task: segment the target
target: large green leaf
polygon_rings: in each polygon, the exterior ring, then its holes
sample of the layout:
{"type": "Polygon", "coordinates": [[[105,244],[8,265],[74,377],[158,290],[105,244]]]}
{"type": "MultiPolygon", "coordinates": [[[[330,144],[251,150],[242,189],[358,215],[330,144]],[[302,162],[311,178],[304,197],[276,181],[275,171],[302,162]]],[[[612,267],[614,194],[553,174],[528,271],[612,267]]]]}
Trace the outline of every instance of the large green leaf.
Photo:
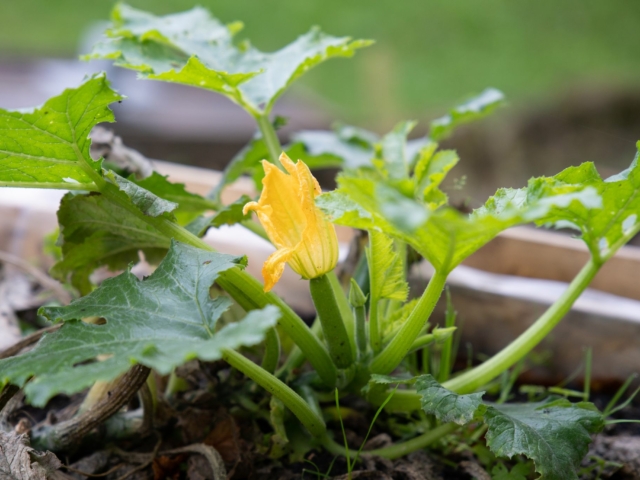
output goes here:
{"type": "Polygon", "coordinates": [[[46,335],[29,353],[0,361],[1,384],[11,383],[22,386],[31,376],[35,378],[24,387],[27,397],[33,404],[42,406],[55,394],[63,392],[69,394],[79,391],[98,380],[112,380],[129,369],[132,363],[140,363],[165,374],[186,361],[197,358],[209,361],[221,358],[224,349],[234,349],[244,345],[253,345],[263,340],[266,331],[274,326],[280,314],[277,308],[271,306],[251,312],[238,322],[218,328],[218,318],[232,303],[227,297],[210,298],[210,287],[222,271],[246,264],[246,258],[208,252],[174,242],[165,259],[151,276],[140,282],[130,271],[105,281],[97,290],[65,307],[43,308],[40,313],[53,321],[66,321],[58,332],[46,335]],[[105,323],[101,325],[83,323],[80,319],[91,316],[103,318],[105,323]]]}
{"type": "Polygon", "coordinates": [[[139,251],[143,251],[148,261],[155,263],[159,262],[169,246],[169,239],[138,217],[99,194],[81,195],[74,195],[70,193],[63,197],[58,213],[58,220],[60,227],[60,242],[63,258],[52,268],[52,274],[63,281],[69,281],[85,295],[93,288],[88,278],[94,270],[101,266],[106,266],[113,270],[125,269],[128,264],[138,261],[139,251]]]}
{"type": "Polygon", "coordinates": [[[103,172],[100,161],[95,161],[91,158],[89,133],[98,123],[115,121],[109,105],[124,98],[111,88],[104,74],[98,74],[87,79],[79,87],[65,90],[61,95],[51,98],[41,107],[30,110],[0,110],[0,186],[4,186],[94,191],[111,187],[116,195],[120,195],[122,200],[132,202],[146,215],[154,216],[169,215],[178,205],[158,197],[143,188],[111,171],[103,172]]]}
{"type": "Polygon", "coordinates": [[[106,33],[109,38],[96,46],[89,58],[114,58],[116,65],[138,70],[143,77],[173,82],[208,89],[224,95],[243,106],[252,113],[269,112],[276,100],[289,85],[312,67],[330,58],[352,56],[357,49],[370,45],[371,41],[329,36],[315,28],[282,49],[272,53],[263,53],[245,42],[238,46],[233,43],[233,35],[243,27],[238,23],[224,25],[203,8],[198,7],[185,12],[159,17],[120,3],[113,11],[113,23],[106,33]]]}
{"type": "Polygon", "coordinates": [[[573,480],[578,478],[576,470],[588,450],[588,446],[591,441],[591,434],[601,431],[604,426],[604,418],[592,403],[584,402],[573,404],[565,399],[550,398],[541,402],[522,404],[492,404],[481,400],[483,393],[459,395],[444,388],[430,375],[419,376],[416,382],[417,391],[422,397],[422,408],[426,413],[434,415],[443,421],[452,421],[461,425],[476,421],[483,421],[487,426],[486,440],[489,448],[498,456],[511,457],[517,455],[524,455],[534,461],[537,472],[546,480],[573,480]]]}
{"type": "MultiPolygon", "coordinates": [[[[484,207],[467,216],[449,207],[435,208],[430,196],[424,199],[422,181],[416,185],[415,177],[399,183],[389,182],[368,170],[363,169],[353,172],[344,172],[338,178],[339,190],[319,196],[315,202],[337,223],[368,230],[378,229],[411,245],[440,271],[448,272],[502,231],[515,225],[537,221],[549,221],[550,215],[568,209],[582,209],[590,211],[602,205],[597,189],[582,183],[566,183],[559,178],[542,177],[530,180],[528,187],[518,190],[500,190],[496,196],[489,199],[484,207]]],[[[443,173],[448,162],[443,162],[443,173]]]]}
{"type": "Polygon", "coordinates": [[[40,107],[30,110],[20,110],[10,111],[0,109],[0,186],[47,188],[54,188],[74,190],[95,190],[96,186],[91,172],[100,172],[100,162],[96,162],[91,159],[89,133],[96,124],[103,122],[114,122],[114,117],[108,105],[124,98],[111,89],[103,73],[89,78],[79,88],[65,90],[61,95],[51,98],[40,107]]]}

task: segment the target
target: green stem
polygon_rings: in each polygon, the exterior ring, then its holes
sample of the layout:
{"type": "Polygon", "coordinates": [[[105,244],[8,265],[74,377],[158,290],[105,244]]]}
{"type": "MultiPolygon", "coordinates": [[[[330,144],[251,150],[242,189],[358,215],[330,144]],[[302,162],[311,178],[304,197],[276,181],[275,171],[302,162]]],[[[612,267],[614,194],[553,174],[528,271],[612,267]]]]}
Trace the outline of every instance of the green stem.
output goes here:
{"type": "Polygon", "coordinates": [[[435,336],[432,334],[426,334],[419,337],[412,343],[410,350],[410,354],[430,344],[435,340],[435,336]]]}
{"type": "Polygon", "coordinates": [[[310,291],[323,331],[333,363],[340,368],[348,368],[353,362],[353,352],[351,348],[351,342],[346,329],[333,285],[327,275],[324,275],[310,280],[310,291]]]}
{"type": "Polygon", "coordinates": [[[378,312],[379,300],[372,296],[370,299],[369,322],[369,337],[371,348],[374,354],[379,352],[381,348],[381,334],[379,326],[379,316],[378,312]]]}
{"type": "MultiPolygon", "coordinates": [[[[289,354],[289,355],[284,363],[276,373],[276,376],[280,378],[286,378],[292,371],[301,367],[305,360],[304,354],[298,346],[294,345],[289,354]]],[[[321,334],[321,327],[320,323],[317,319],[312,323],[311,330],[312,334],[317,337],[321,334]]]]}
{"type": "Polygon", "coordinates": [[[364,306],[354,307],[355,312],[356,332],[356,341],[359,354],[359,358],[364,359],[367,353],[366,323],[366,307],[364,306]]]}
{"type": "Polygon", "coordinates": [[[279,159],[282,149],[281,145],[269,116],[265,113],[254,117],[257,123],[271,158],[271,162],[282,168],[279,159]]]}
{"type": "MultiPolygon", "coordinates": [[[[459,428],[459,426],[453,423],[446,423],[435,428],[419,436],[407,441],[378,449],[360,452],[360,455],[371,455],[386,458],[391,460],[400,458],[413,452],[422,449],[459,428]]],[[[322,444],[326,450],[335,455],[355,457],[359,452],[352,450],[346,450],[344,445],[339,444],[329,437],[324,437],[322,444]]]]}
{"type": "Polygon", "coordinates": [[[582,269],[562,295],[547,310],[540,318],[516,339],[501,351],[480,365],[443,384],[444,387],[461,394],[472,392],[491,381],[523,358],[547,336],[571,308],[573,304],[590,283],[599,270],[601,264],[590,260],[582,269]]]}
{"type": "Polygon", "coordinates": [[[403,325],[398,332],[380,354],[375,357],[370,366],[371,373],[381,374],[385,375],[391,373],[402,361],[410,350],[414,342],[418,337],[426,324],[440,296],[446,281],[447,275],[436,271],[430,281],[425,291],[413,310],[403,325]]]}
{"type": "Polygon", "coordinates": [[[276,371],[281,354],[281,348],[280,339],[276,329],[272,328],[267,331],[265,339],[265,352],[262,363],[262,368],[270,373],[274,373],[276,371]]]}
{"type": "Polygon", "coordinates": [[[355,318],[348,298],[339,279],[334,270],[326,274],[326,275],[331,283],[341,316],[343,320],[351,345],[351,349],[354,353],[356,351],[355,330],[355,318]]]}
{"type": "Polygon", "coordinates": [[[228,362],[231,366],[237,369],[280,400],[298,419],[309,431],[313,435],[320,438],[326,434],[326,427],[323,419],[317,415],[313,408],[308,405],[305,400],[289,387],[273,375],[263,369],[239,353],[233,350],[225,349],[223,352],[223,359],[228,362]]]}
{"type": "MultiPolygon", "coordinates": [[[[446,382],[449,378],[453,362],[452,354],[453,338],[453,334],[444,341],[441,351],[438,381],[442,383],[446,382]]],[[[451,328],[455,326],[456,316],[451,299],[450,291],[448,288],[446,292],[447,304],[447,309],[445,319],[445,328],[451,328]]]]}

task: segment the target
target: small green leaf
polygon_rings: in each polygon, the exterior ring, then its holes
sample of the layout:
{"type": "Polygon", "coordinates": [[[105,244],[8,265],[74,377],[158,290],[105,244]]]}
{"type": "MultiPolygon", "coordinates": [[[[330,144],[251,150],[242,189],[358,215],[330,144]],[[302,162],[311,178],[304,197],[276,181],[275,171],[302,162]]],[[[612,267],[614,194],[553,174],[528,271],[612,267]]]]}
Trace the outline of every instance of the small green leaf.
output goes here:
{"type": "Polygon", "coordinates": [[[448,197],[439,188],[447,173],[458,163],[459,158],[455,151],[449,150],[440,151],[434,155],[436,144],[432,143],[421,150],[418,159],[415,170],[415,175],[416,187],[415,194],[417,198],[422,198],[425,203],[433,210],[448,202],[448,197]]]}
{"type": "Polygon", "coordinates": [[[251,219],[251,214],[243,214],[243,209],[246,204],[252,200],[247,195],[243,195],[232,203],[219,210],[212,218],[210,223],[213,227],[217,228],[223,225],[233,225],[251,219]]]}
{"type": "Polygon", "coordinates": [[[330,167],[357,168],[369,165],[371,160],[375,155],[375,146],[379,140],[375,134],[356,127],[338,124],[334,127],[334,131],[302,131],[293,135],[289,153],[291,158],[301,158],[312,168],[330,167]],[[300,154],[296,149],[296,145],[300,150],[300,154]]]}
{"type": "Polygon", "coordinates": [[[161,198],[157,196],[133,182],[124,178],[112,171],[105,171],[104,177],[119,188],[129,199],[135,205],[146,215],[156,217],[173,212],[178,206],[178,204],[161,198]]]}
{"type": "Polygon", "coordinates": [[[63,259],[53,266],[52,275],[63,281],[69,281],[85,295],[93,288],[88,278],[94,270],[101,266],[106,266],[113,270],[125,269],[128,264],[139,261],[139,251],[143,251],[148,261],[152,263],[160,262],[171,242],[154,228],[117,204],[111,202],[100,194],[82,195],[67,194],[62,200],[58,213],[58,220],[60,227],[60,242],[63,259]]]}
{"type": "Polygon", "coordinates": [[[114,117],[108,105],[124,98],[112,89],[103,73],[87,79],[80,87],[66,90],[60,95],[47,100],[43,106],[30,110],[0,110],[0,186],[51,188],[74,190],[96,190],[96,186],[91,172],[101,172],[101,162],[91,159],[89,133],[97,123],[114,122],[114,117]]]}
{"type": "Polygon", "coordinates": [[[224,207],[212,216],[208,217],[201,216],[197,218],[185,227],[192,233],[197,236],[203,236],[210,227],[218,228],[224,225],[232,225],[252,219],[250,214],[243,214],[243,206],[252,200],[246,195],[243,195],[234,202],[224,207]]]}
{"type": "Polygon", "coordinates": [[[178,205],[175,213],[185,213],[198,214],[208,210],[216,210],[217,204],[211,200],[190,192],[186,191],[184,184],[171,182],[164,176],[154,171],[149,177],[141,180],[135,180],[135,183],[141,187],[163,199],[174,203],[178,205]]]}
{"type": "Polygon", "coordinates": [[[582,459],[587,453],[592,434],[598,433],[604,426],[604,418],[593,404],[585,402],[573,404],[565,399],[549,398],[541,402],[524,404],[491,404],[481,400],[483,393],[460,395],[443,388],[431,375],[419,376],[416,382],[417,391],[422,397],[422,407],[425,412],[434,415],[442,421],[452,421],[462,425],[474,421],[482,421],[489,427],[486,435],[487,445],[497,456],[508,457],[523,455],[533,460],[537,471],[545,480],[578,480],[576,470],[582,459]]]}
{"type": "Polygon", "coordinates": [[[493,88],[489,88],[477,96],[458,106],[453,109],[446,115],[431,122],[430,136],[433,140],[438,141],[449,137],[458,126],[480,119],[489,114],[497,108],[505,104],[505,98],[503,93],[498,90],[493,88]]]}
{"type": "Polygon", "coordinates": [[[383,233],[373,230],[369,232],[370,238],[370,246],[366,250],[367,258],[372,274],[370,277],[371,293],[372,298],[378,300],[384,298],[405,302],[408,294],[408,285],[405,278],[402,260],[393,247],[393,240],[383,233]]]}
{"type": "MultiPolygon", "coordinates": [[[[419,299],[420,298],[415,298],[403,304],[401,308],[397,309],[382,319],[382,329],[383,343],[388,343],[402,326],[413,310],[419,299]]],[[[424,330],[428,330],[430,324],[424,326],[424,330]]]]}
{"type": "Polygon", "coordinates": [[[492,469],[492,480],[527,480],[528,476],[532,473],[532,469],[529,463],[519,463],[513,467],[510,472],[504,464],[500,463],[492,469]]]}
{"type": "Polygon", "coordinates": [[[461,425],[469,423],[477,419],[476,412],[482,404],[482,397],[485,392],[463,395],[459,395],[444,388],[430,375],[424,375],[417,378],[416,383],[416,389],[421,398],[422,409],[427,413],[436,415],[437,418],[444,422],[454,422],[461,425]]]}
{"type": "Polygon", "coordinates": [[[417,122],[402,122],[395,126],[391,132],[384,136],[381,142],[382,157],[385,163],[385,169],[390,179],[400,179],[407,178],[409,174],[409,166],[410,159],[407,158],[406,145],[408,136],[415,126],[417,122]]]}
{"type": "Polygon", "coordinates": [[[239,29],[238,23],[226,27],[201,6],[185,12],[159,17],[120,3],[112,13],[113,24],[106,32],[109,38],[96,46],[89,58],[102,58],[113,59],[117,65],[139,71],[142,77],[173,82],[208,89],[224,95],[242,106],[253,114],[268,113],[284,90],[299,77],[314,66],[330,58],[352,56],[356,50],[371,45],[371,41],[329,36],[315,28],[282,49],[272,53],[263,53],[245,42],[238,46],[233,43],[233,36],[239,29]]]}
{"type": "Polygon", "coordinates": [[[109,381],[124,373],[132,364],[141,363],[165,375],[189,359],[198,358],[208,361],[220,359],[224,349],[234,349],[244,345],[253,345],[262,341],[266,331],[274,326],[280,314],[278,308],[271,306],[251,312],[238,322],[217,328],[217,320],[232,302],[226,297],[210,298],[210,287],[222,271],[246,264],[245,258],[205,251],[174,242],[166,257],[151,276],[141,282],[130,271],[107,280],[95,291],[65,307],[42,308],[41,313],[52,321],[66,321],[61,329],[46,336],[28,353],[0,361],[0,382],[23,386],[28,378],[34,377],[25,388],[26,397],[35,405],[42,406],[56,393],[73,394],[99,380],[109,381]],[[78,320],[90,316],[105,318],[106,323],[102,325],[88,324],[78,320]]]}

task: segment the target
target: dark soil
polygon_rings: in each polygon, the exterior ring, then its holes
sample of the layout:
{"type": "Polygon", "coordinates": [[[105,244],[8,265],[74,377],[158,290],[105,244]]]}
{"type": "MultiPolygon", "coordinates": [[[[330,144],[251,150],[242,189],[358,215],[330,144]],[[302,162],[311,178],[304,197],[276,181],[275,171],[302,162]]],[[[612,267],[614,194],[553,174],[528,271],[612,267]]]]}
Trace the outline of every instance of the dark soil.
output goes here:
{"type": "MultiPolygon", "coordinates": [[[[311,444],[305,448],[308,438],[302,433],[293,419],[287,419],[291,442],[277,455],[278,445],[267,417],[248,411],[256,407],[268,412],[269,398],[221,361],[213,363],[192,362],[179,369],[179,374],[187,383],[185,391],[165,400],[161,394],[154,428],[143,435],[136,434],[126,439],[111,439],[103,428],[67,452],[56,452],[63,464],[72,468],[60,470],[73,478],[89,478],[81,472],[107,479],[187,479],[204,480],[213,478],[211,467],[203,455],[194,452],[166,453],[172,449],[203,444],[214,447],[221,455],[230,479],[281,480],[332,478],[348,479],[346,459],[328,453],[311,444]]],[[[490,479],[477,450],[454,448],[452,442],[441,442],[429,451],[419,451],[397,461],[364,456],[351,473],[352,479],[409,480],[423,480],[490,479]]],[[[593,472],[582,475],[580,479],[640,479],[640,424],[611,424],[595,440],[583,466],[593,467],[593,472]]],[[[73,397],[59,396],[50,402],[46,410],[37,409],[14,402],[3,413],[8,415],[6,426],[22,432],[65,420],[73,415],[82,399],[82,394],[73,397]]],[[[361,399],[345,397],[341,399],[346,437],[351,448],[357,450],[362,444],[374,412],[361,399]]],[[[365,449],[379,448],[399,439],[397,433],[412,426],[416,418],[389,415],[383,412],[373,427],[365,449]]],[[[614,415],[620,419],[640,419],[640,402],[636,402],[614,415]]],[[[600,408],[605,407],[615,390],[594,392],[592,400],[600,408]]],[[[328,425],[338,439],[342,438],[339,421],[331,420],[328,425]]],[[[136,412],[139,407],[138,400],[134,398],[128,406],[129,412],[136,412]]],[[[163,391],[165,379],[157,378],[159,391],[163,391]]],[[[331,409],[333,403],[323,405],[331,409]]]]}

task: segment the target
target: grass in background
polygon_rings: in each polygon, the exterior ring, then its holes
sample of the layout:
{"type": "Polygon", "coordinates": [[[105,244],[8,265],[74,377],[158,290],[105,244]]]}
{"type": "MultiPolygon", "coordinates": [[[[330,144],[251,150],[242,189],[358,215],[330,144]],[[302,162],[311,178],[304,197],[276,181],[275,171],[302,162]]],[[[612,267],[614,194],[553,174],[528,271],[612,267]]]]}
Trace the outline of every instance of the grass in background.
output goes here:
{"type": "MultiPolygon", "coordinates": [[[[504,90],[513,103],[529,101],[585,83],[624,85],[640,81],[640,63],[638,59],[640,4],[637,0],[540,0],[524,2],[501,0],[464,1],[400,0],[198,0],[224,21],[243,20],[247,26],[238,38],[249,37],[257,47],[266,50],[278,48],[316,24],[331,34],[377,39],[376,45],[358,54],[354,61],[333,61],[310,73],[301,83],[325,99],[338,116],[350,121],[369,123],[372,116],[383,118],[382,128],[403,117],[423,117],[427,111],[440,113],[455,102],[490,85],[504,90]]],[[[79,41],[90,22],[107,19],[113,3],[107,0],[3,0],[0,9],[0,57],[31,56],[72,56],[79,52],[79,41]]],[[[151,10],[159,14],[183,10],[193,6],[194,0],[129,0],[133,6],[151,10]]]]}

